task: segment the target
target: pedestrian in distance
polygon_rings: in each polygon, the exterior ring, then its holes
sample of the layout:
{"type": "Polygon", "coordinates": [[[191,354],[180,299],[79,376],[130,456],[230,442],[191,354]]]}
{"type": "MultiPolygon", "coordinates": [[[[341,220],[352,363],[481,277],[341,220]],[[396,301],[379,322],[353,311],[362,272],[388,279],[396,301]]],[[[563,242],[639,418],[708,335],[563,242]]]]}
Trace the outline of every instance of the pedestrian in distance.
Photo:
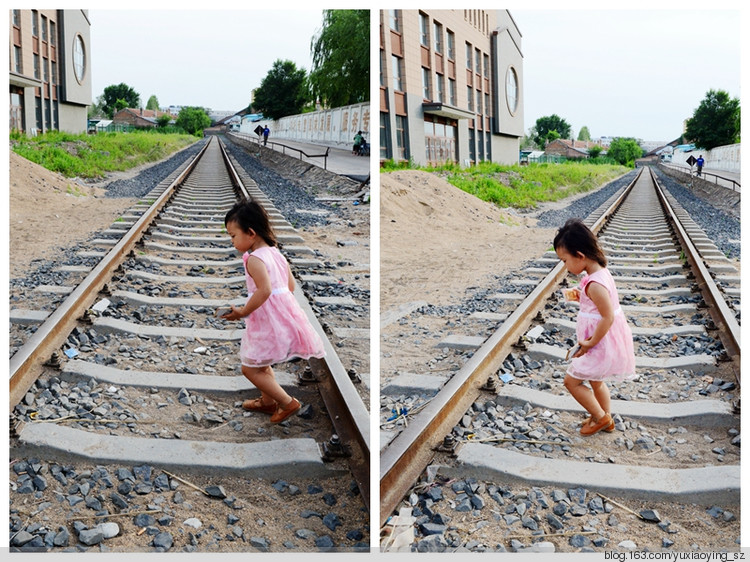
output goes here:
{"type": "Polygon", "coordinates": [[[263,142],[264,146],[266,146],[269,134],[270,134],[270,130],[267,125],[266,125],[263,130],[263,142]]]}
{"type": "Polygon", "coordinates": [[[607,266],[607,260],[594,233],[579,219],[569,219],[556,235],[553,242],[555,252],[570,273],[577,275],[586,272],[580,281],[579,286],[567,292],[566,299],[579,302],[580,306],[576,324],[577,349],[566,372],[564,384],[573,397],[590,415],[579,430],[582,435],[591,435],[601,430],[612,432],[615,426],[612,416],[609,389],[605,381],[620,381],[633,378],[635,374],[635,360],[632,333],[620,305],[616,286],[607,266]],[[589,383],[590,388],[584,385],[585,380],[589,383]]]}
{"type": "Polygon", "coordinates": [[[358,156],[361,152],[362,146],[365,142],[361,129],[354,137],[354,144],[352,153],[358,156]]]}
{"type": "Polygon", "coordinates": [[[225,226],[235,249],[242,253],[247,288],[249,296],[243,307],[231,306],[231,311],[221,316],[229,321],[244,318],[246,327],[241,340],[240,355],[242,374],[262,392],[259,398],[244,401],[242,407],[246,410],[271,414],[271,423],[280,423],[300,409],[300,402],[288,394],[276,380],[271,365],[297,358],[308,359],[312,357],[321,358],[326,354],[322,342],[293,295],[295,284],[289,264],[278,249],[275,236],[265,209],[257,201],[245,200],[233,206],[225,216],[225,226]]]}
{"type": "Polygon", "coordinates": [[[705,162],[701,154],[699,157],[696,161],[697,171],[697,175],[700,176],[705,162]]]}

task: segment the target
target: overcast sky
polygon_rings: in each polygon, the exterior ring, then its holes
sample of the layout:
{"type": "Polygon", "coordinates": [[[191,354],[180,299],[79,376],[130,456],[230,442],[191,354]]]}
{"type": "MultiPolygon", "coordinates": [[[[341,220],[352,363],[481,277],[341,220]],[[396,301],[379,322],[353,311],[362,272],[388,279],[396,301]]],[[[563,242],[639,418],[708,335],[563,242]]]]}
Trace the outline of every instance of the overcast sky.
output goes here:
{"type": "Polygon", "coordinates": [[[569,123],[576,138],[582,126],[588,127],[592,137],[615,136],[635,137],[648,141],[671,141],[681,134],[683,120],[689,118],[710,89],[727,91],[732,97],[740,97],[740,12],[736,10],[590,10],[535,10],[509,9],[521,32],[524,61],[524,119],[526,132],[539,117],[557,114],[569,123]]]}
{"type": "Polygon", "coordinates": [[[322,25],[322,9],[273,11],[255,10],[235,11],[223,9],[206,11],[200,10],[90,10],[91,32],[92,95],[94,99],[102,95],[105,87],[124,82],[138,93],[144,106],[151,95],[156,95],[161,107],[172,105],[207,107],[216,110],[239,111],[249,105],[251,90],[259,85],[277,59],[292,61],[309,72],[311,68],[310,42],[322,25]]]}

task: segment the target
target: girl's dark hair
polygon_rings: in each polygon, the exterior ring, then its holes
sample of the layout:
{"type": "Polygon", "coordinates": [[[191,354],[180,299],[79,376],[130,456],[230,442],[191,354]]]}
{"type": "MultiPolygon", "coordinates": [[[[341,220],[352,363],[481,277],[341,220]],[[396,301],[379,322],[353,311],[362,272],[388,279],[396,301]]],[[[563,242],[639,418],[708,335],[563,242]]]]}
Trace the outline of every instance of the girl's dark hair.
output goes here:
{"type": "Polygon", "coordinates": [[[598,240],[591,230],[579,219],[574,218],[567,220],[563,227],[559,229],[554,239],[553,244],[555,249],[562,247],[569,253],[575,256],[579,251],[586,257],[595,261],[603,267],[607,267],[607,260],[598,242],[598,240]]]}
{"type": "Polygon", "coordinates": [[[263,207],[256,200],[246,199],[235,204],[227,213],[224,220],[225,226],[230,222],[236,222],[244,232],[251,230],[261,237],[269,246],[277,246],[277,242],[268,215],[263,207]]]}

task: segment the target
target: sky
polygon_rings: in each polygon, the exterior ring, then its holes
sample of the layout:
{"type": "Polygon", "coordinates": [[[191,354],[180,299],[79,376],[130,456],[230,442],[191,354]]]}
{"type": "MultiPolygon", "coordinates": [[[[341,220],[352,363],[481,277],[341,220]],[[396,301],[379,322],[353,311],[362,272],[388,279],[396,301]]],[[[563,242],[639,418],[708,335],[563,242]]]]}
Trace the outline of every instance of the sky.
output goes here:
{"type": "Polygon", "coordinates": [[[156,95],[160,106],[198,106],[220,111],[238,111],[247,107],[251,100],[251,90],[258,87],[277,59],[290,60],[309,72],[312,65],[310,46],[312,38],[321,30],[323,8],[307,10],[184,10],[113,10],[91,9],[89,13],[91,25],[92,98],[99,98],[107,86],[125,83],[139,93],[143,107],[152,95],[156,95]]]}
{"type": "Polygon", "coordinates": [[[611,136],[633,137],[647,141],[672,141],[681,134],[684,120],[690,118],[709,90],[725,90],[733,97],[740,97],[740,56],[741,50],[739,10],[601,10],[585,9],[563,10],[535,10],[509,9],[522,35],[524,120],[526,132],[541,117],[556,114],[568,122],[576,139],[582,126],[587,126],[592,138],[611,136]]]}

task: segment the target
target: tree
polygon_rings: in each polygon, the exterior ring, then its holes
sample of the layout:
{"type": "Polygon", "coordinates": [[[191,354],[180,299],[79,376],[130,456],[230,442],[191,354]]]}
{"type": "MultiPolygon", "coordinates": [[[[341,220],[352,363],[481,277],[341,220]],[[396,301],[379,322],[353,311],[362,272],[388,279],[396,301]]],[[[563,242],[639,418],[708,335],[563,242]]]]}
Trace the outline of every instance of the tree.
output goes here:
{"type": "Polygon", "coordinates": [[[579,133],[578,138],[577,140],[582,141],[590,141],[591,139],[590,133],[588,127],[584,126],[580,129],[579,133]]]}
{"type": "Polygon", "coordinates": [[[544,148],[546,140],[557,138],[570,138],[571,127],[566,121],[555,114],[539,118],[536,122],[535,127],[536,135],[533,140],[540,148],[544,148]],[[548,136],[549,131],[556,131],[558,136],[548,136]]]}
{"type": "Polygon", "coordinates": [[[609,147],[607,155],[622,165],[624,165],[632,167],[636,159],[642,157],[643,151],[636,140],[632,138],[626,138],[618,137],[613,140],[609,147]]]}
{"type": "Polygon", "coordinates": [[[122,100],[126,103],[125,107],[137,108],[140,104],[140,97],[138,93],[130,87],[123,83],[116,85],[111,85],[105,88],[102,97],[103,102],[102,109],[109,118],[112,118],[118,100],[122,100]]]}
{"type": "Polygon", "coordinates": [[[165,113],[157,117],[156,122],[157,120],[157,125],[159,128],[163,128],[169,125],[170,121],[171,121],[171,117],[169,114],[165,113]]]}
{"type": "Polygon", "coordinates": [[[591,159],[592,158],[596,158],[600,155],[603,150],[603,147],[599,145],[594,145],[588,149],[588,153],[591,159]]]}
{"type": "Polygon", "coordinates": [[[180,111],[176,120],[176,125],[190,134],[198,136],[205,128],[210,126],[211,122],[210,118],[203,108],[197,107],[183,107],[180,111]]]}
{"type": "Polygon", "coordinates": [[[370,21],[369,10],[324,10],[322,28],[318,35],[311,41],[313,64],[309,77],[310,88],[314,98],[319,99],[326,107],[338,107],[369,100],[370,38],[370,21]]]}
{"type": "Polygon", "coordinates": [[[265,117],[275,120],[285,116],[301,113],[303,107],[311,99],[307,88],[306,71],[302,68],[298,70],[294,62],[287,60],[283,61],[279,59],[274,62],[272,68],[262,81],[260,86],[256,91],[253,106],[256,111],[262,112],[265,117]]]}
{"type": "Polygon", "coordinates": [[[697,147],[707,150],[720,146],[737,143],[740,138],[740,100],[736,98],[731,98],[727,92],[722,90],[709,90],[705,97],[687,123],[685,136],[695,143],[697,147]]]}
{"type": "Polygon", "coordinates": [[[158,110],[159,108],[159,103],[157,97],[153,95],[149,97],[149,98],[146,105],[146,109],[151,110],[158,110]]]}

